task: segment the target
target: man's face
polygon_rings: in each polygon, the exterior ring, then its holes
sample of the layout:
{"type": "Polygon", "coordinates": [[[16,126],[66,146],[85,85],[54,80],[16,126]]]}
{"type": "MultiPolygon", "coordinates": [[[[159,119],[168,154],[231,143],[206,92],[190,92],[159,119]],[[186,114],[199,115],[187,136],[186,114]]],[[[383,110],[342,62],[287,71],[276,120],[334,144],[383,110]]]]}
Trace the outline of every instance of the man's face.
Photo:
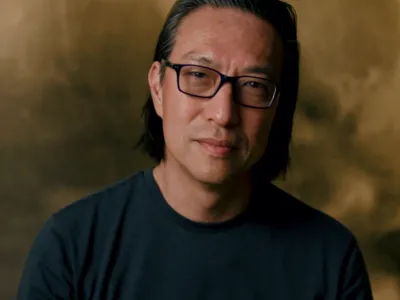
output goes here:
{"type": "MultiPolygon", "coordinates": [[[[155,62],[149,72],[149,81],[156,112],[162,118],[165,143],[165,162],[183,169],[200,182],[211,184],[220,184],[238,174],[246,173],[261,157],[266,149],[269,132],[275,113],[277,101],[268,109],[257,109],[241,106],[233,101],[232,84],[226,83],[212,99],[202,99],[187,95],[178,91],[176,71],[167,66],[163,82],[159,78],[160,63],[155,62]]],[[[229,76],[239,76],[244,75],[262,77],[277,83],[280,77],[282,58],[282,45],[279,37],[271,25],[253,15],[234,8],[217,8],[205,6],[188,15],[179,26],[175,45],[169,58],[170,62],[177,64],[195,64],[209,67],[229,76]],[[257,73],[245,71],[253,67],[271,70],[267,73],[257,73]]]]}

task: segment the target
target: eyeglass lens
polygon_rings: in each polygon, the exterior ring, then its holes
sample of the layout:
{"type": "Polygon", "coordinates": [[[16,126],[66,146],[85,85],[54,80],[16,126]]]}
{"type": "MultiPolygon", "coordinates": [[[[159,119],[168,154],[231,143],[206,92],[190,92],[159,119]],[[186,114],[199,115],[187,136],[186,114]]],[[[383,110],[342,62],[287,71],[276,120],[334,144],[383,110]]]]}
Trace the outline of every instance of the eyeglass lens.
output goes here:
{"type": "MultiPolygon", "coordinates": [[[[182,91],[189,94],[202,97],[212,97],[217,91],[220,86],[221,81],[221,77],[219,73],[211,69],[199,66],[182,66],[179,76],[179,86],[182,91]]],[[[275,88],[274,84],[265,79],[247,76],[245,77],[240,77],[235,83],[234,89],[235,95],[241,103],[252,106],[265,107],[269,105],[273,99],[275,92],[275,88]]]]}

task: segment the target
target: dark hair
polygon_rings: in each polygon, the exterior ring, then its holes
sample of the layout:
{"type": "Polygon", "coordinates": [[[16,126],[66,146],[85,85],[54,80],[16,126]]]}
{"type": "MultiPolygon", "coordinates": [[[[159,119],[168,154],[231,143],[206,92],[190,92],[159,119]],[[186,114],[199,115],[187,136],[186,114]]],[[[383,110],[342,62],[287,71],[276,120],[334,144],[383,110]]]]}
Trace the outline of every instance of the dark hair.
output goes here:
{"type": "MultiPolygon", "coordinates": [[[[274,180],[281,175],[284,177],[290,163],[290,148],[293,120],[297,100],[299,81],[299,47],[297,39],[297,22],[294,8],[285,2],[277,0],[177,0],[170,11],[159,36],[153,61],[158,61],[169,57],[174,45],[178,28],[183,19],[193,11],[205,5],[210,5],[216,7],[229,7],[241,9],[265,20],[272,24],[282,39],[284,46],[284,58],[280,89],[280,99],[271,128],[267,147],[265,153],[252,169],[255,178],[265,182],[274,180]]],[[[156,113],[150,94],[143,108],[142,115],[145,125],[145,129],[136,146],[140,148],[152,158],[158,162],[164,159],[165,143],[161,119],[156,113]]],[[[163,68],[160,77],[165,73],[163,68]]]]}

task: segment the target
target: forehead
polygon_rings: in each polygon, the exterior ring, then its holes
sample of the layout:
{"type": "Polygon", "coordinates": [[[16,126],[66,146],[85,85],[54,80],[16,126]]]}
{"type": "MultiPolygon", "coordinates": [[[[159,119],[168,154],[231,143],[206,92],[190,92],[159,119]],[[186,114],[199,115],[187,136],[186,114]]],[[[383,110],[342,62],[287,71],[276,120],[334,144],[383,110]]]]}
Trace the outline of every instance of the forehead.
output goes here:
{"type": "Polygon", "coordinates": [[[278,53],[280,49],[280,39],[272,25],[268,22],[248,12],[245,12],[236,8],[218,8],[210,6],[203,6],[185,17],[178,28],[174,48],[171,54],[171,58],[181,59],[189,53],[200,53],[208,57],[213,61],[217,61],[221,64],[234,62],[239,65],[266,63],[270,63],[278,53]]]}

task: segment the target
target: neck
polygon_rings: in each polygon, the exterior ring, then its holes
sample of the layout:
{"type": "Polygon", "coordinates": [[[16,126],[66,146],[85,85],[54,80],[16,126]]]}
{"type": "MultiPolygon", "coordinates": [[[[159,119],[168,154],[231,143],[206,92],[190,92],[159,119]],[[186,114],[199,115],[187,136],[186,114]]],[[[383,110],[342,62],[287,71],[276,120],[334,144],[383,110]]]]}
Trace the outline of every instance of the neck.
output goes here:
{"type": "Polygon", "coordinates": [[[154,170],[154,177],[167,203],[178,213],[188,219],[197,222],[222,222],[233,218],[244,211],[249,203],[251,190],[250,177],[248,174],[243,174],[219,184],[207,184],[198,181],[180,166],[168,163],[163,160],[154,170]]]}

